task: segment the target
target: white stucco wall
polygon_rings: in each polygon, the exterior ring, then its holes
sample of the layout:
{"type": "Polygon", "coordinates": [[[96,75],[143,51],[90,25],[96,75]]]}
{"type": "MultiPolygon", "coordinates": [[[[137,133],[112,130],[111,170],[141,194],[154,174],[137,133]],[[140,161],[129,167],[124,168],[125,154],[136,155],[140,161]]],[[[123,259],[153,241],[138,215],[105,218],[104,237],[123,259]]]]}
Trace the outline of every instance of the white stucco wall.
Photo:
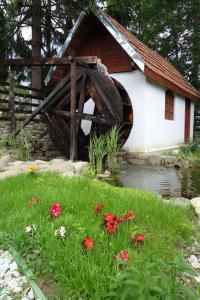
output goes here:
{"type": "MultiPolygon", "coordinates": [[[[175,95],[174,102],[174,120],[165,120],[165,88],[149,80],[139,71],[132,71],[134,72],[113,74],[111,76],[118,80],[123,85],[130,97],[132,102],[134,115],[134,126],[128,139],[123,148],[131,152],[145,152],[161,150],[173,148],[178,146],[184,142],[185,122],[185,98],[177,95],[175,95]]],[[[191,116],[190,137],[192,138],[193,134],[194,112],[194,105],[192,102],[191,107],[191,116]]]]}

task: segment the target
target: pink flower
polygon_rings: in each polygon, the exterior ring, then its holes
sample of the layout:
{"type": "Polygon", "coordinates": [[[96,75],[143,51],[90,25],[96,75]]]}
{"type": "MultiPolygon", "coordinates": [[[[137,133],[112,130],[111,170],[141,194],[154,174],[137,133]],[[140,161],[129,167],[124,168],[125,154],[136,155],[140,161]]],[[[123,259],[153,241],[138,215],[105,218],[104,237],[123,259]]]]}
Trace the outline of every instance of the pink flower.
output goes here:
{"type": "Polygon", "coordinates": [[[94,208],[95,215],[96,214],[97,214],[105,207],[101,204],[96,204],[94,208]]]}
{"type": "Polygon", "coordinates": [[[115,255],[115,259],[118,261],[121,260],[128,261],[129,260],[129,256],[127,251],[125,250],[121,250],[123,251],[118,252],[116,256],[115,255]]]}
{"type": "Polygon", "coordinates": [[[86,237],[82,242],[82,246],[87,250],[90,250],[94,248],[94,242],[90,237],[86,237]]]}
{"type": "Polygon", "coordinates": [[[60,216],[61,212],[61,207],[59,203],[53,203],[50,208],[49,211],[52,216],[56,218],[58,218],[60,216]]]}

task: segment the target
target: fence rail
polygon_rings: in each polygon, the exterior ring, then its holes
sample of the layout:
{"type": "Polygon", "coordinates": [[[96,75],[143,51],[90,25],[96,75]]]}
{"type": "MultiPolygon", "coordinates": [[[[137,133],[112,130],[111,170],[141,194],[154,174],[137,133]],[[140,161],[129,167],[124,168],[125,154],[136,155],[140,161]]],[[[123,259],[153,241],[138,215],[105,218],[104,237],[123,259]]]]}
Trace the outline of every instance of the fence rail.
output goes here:
{"type": "Polygon", "coordinates": [[[10,83],[6,82],[0,82],[0,121],[10,121],[10,128],[13,133],[16,128],[16,121],[23,121],[32,113],[34,109],[36,109],[43,100],[42,91],[37,89],[21,85],[14,85],[11,78],[10,83]],[[36,96],[32,95],[33,91],[42,96],[36,96]]]}

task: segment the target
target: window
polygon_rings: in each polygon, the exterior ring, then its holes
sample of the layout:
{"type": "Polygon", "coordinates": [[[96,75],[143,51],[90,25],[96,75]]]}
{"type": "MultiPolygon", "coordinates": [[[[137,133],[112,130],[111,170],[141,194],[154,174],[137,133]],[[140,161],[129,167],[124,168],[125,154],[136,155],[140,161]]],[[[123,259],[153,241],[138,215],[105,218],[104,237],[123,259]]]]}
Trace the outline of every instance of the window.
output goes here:
{"type": "Polygon", "coordinates": [[[173,91],[167,90],[165,94],[165,119],[170,120],[174,120],[174,96],[172,92],[173,91]]]}

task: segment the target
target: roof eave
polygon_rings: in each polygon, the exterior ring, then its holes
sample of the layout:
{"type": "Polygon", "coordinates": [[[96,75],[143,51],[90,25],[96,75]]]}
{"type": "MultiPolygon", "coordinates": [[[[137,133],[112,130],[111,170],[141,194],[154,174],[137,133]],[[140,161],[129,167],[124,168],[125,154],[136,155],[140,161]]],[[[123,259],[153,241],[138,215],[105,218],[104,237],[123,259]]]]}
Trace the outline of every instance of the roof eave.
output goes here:
{"type": "Polygon", "coordinates": [[[152,70],[145,66],[144,74],[149,78],[154,81],[160,84],[165,87],[170,89],[174,92],[179,95],[190,99],[191,100],[196,102],[196,101],[200,102],[200,95],[196,92],[192,93],[183,89],[165,78],[158,74],[152,71],[152,70]]]}

